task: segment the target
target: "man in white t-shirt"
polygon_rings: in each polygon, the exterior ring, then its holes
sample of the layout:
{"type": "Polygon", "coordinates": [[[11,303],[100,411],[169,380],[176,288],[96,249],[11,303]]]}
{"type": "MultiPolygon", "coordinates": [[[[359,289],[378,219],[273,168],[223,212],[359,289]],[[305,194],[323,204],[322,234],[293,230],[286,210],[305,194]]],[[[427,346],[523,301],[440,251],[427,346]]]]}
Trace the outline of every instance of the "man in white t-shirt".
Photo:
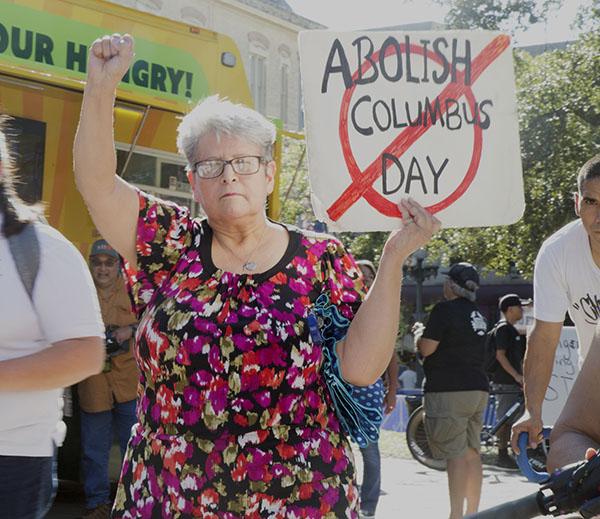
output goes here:
{"type": "Polygon", "coordinates": [[[600,153],[585,163],[579,171],[577,181],[578,191],[575,195],[575,210],[579,218],[560,229],[544,242],[538,254],[534,271],[534,324],[529,337],[524,367],[524,387],[527,411],[521,420],[513,426],[512,446],[518,451],[517,442],[520,432],[528,432],[532,447],[541,440],[542,418],[542,406],[553,368],[556,349],[559,341],[564,318],[567,311],[575,324],[579,341],[580,363],[584,360],[591,345],[595,327],[600,318],[600,153]]]}
{"type": "Polygon", "coordinates": [[[104,357],[103,335],[104,331],[95,289],[86,263],[76,248],[57,231],[47,225],[36,223],[37,212],[21,202],[14,192],[7,146],[0,130],[0,513],[0,517],[40,519],[46,515],[55,490],[54,453],[64,438],[65,428],[62,418],[62,389],[102,370],[104,357]],[[40,260],[38,266],[31,260],[32,256],[40,260]],[[38,243],[39,255],[34,252],[38,243]]]}

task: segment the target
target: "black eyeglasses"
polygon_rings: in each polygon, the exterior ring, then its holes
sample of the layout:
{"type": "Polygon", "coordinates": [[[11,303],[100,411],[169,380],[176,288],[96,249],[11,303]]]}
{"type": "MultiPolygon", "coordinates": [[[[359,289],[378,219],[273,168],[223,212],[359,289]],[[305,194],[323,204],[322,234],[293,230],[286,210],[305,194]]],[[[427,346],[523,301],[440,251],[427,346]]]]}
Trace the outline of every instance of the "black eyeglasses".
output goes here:
{"type": "Polygon", "coordinates": [[[253,175],[259,171],[261,163],[267,162],[267,160],[259,156],[243,156],[234,158],[230,160],[213,159],[201,161],[194,164],[192,168],[195,173],[201,178],[207,179],[219,177],[223,172],[226,165],[230,165],[235,173],[241,175],[253,175]]]}

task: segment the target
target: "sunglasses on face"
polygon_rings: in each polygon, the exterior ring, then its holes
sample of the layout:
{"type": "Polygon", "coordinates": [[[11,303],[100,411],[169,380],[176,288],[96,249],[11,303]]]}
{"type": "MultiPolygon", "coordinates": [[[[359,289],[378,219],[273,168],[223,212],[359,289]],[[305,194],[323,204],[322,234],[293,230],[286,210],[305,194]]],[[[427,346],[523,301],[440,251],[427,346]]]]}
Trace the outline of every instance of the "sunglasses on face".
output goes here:
{"type": "Polygon", "coordinates": [[[92,266],[97,267],[104,266],[109,267],[113,267],[117,264],[117,260],[115,259],[108,259],[104,260],[96,259],[92,259],[91,262],[92,266]]]}

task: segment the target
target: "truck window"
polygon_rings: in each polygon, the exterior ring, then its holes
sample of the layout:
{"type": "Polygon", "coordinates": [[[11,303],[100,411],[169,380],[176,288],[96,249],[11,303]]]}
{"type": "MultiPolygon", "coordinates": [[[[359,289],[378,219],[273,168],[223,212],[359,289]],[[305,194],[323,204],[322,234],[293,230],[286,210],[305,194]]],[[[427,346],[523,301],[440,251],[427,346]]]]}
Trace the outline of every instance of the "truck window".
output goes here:
{"type": "Polygon", "coordinates": [[[160,182],[160,187],[178,191],[190,192],[191,188],[187,178],[185,166],[186,165],[163,162],[161,163],[160,182]]]}
{"type": "MultiPolygon", "coordinates": [[[[172,201],[178,204],[189,208],[193,216],[203,216],[204,214],[200,206],[193,199],[190,185],[187,179],[184,160],[174,155],[162,153],[156,150],[146,148],[142,151],[136,151],[132,155],[123,178],[127,181],[135,185],[144,191],[166,200],[172,201]]],[[[117,172],[121,172],[128,154],[128,148],[124,145],[118,145],[117,152],[117,172]]]]}
{"type": "MultiPolygon", "coordinates": [[[[139,153],[133,153],[130,159],[123,177],[127,181],[133,184],[137,184],[154,186],[156,182],[156,178],[157,158],[139,153]]],[[[122,150],[117,150],[117,173],[121,175],[128,155],[128,151],[122,150]]]]}

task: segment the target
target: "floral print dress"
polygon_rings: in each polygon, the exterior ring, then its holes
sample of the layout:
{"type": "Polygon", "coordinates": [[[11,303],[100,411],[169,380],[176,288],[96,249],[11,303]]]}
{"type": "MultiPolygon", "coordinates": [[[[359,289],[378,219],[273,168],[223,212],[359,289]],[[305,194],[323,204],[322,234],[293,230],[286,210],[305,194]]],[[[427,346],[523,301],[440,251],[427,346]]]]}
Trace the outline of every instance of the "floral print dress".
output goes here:
{"type": "Polygon", "coordinates": [[[141,318],[137,334],[136,357],[141,373],[138,418],[126,453],[112,516],[119,518],[320,518],[357,517],[358,497],[354,479],[353,456],[346,436],[342,432],[320,372],[323,351],[311,340],[306,319],[313,303],[322,292],[351,320],[361,301],[364,288],[354,260],[335,239],[287,227],[290,242],[282,259],[267,272],[249,275],[227,272],[215,267],[211,258],[212,231],[205,221],[191,218],[187,209],[139,192],[140,206],[137,241],[137,269],[127,266],[132,301],[141,318]]]}

